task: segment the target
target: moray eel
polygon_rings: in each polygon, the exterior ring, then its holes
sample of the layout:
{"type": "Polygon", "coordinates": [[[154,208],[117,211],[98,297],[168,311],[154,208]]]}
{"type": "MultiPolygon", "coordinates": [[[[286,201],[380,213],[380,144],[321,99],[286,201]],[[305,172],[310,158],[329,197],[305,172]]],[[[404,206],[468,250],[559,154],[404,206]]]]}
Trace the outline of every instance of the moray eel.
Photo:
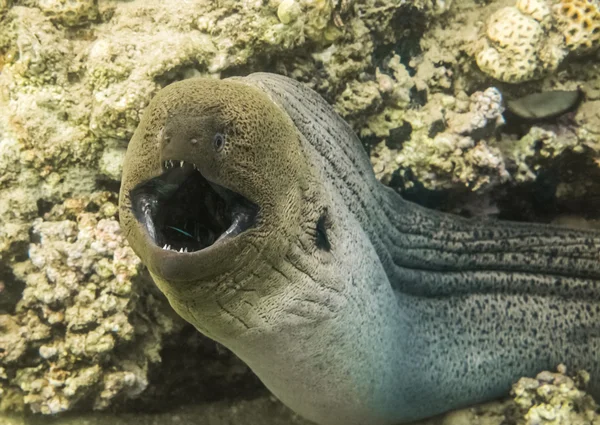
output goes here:
{"type": "Polygon", "coordinates": [[[516,379],[565,363],[572,368],[585,368],[592,374],[591,392],[599,393],[600,233],[539,225],[467,219],[429,210],[407,201],[377,181],[360,141],[350,128],[318,94],[288,78],[259,72],[243,78],[185,80],[165,87],[152,99],[131,141],[126,154],[120,198],[120,220],[127,239],[177,313],[203,333],[236,353],[278,398],[304,417],[323,425],[371,425],[404,423],[502,396],[516,379]]]}

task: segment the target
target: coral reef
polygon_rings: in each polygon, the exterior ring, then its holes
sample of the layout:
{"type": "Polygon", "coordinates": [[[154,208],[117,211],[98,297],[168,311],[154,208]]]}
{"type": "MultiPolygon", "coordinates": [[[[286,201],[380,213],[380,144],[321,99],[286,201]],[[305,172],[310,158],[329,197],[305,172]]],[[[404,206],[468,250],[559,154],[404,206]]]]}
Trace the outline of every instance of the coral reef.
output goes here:
{"type": "MultiPolygon", "coordinates": [[[[374,0],[365,3],[297,0],[293,1],[248,1],[241,10],[237,1],[175,1],[166,8],[160,1],[143,2],[35,0],[12,2],[0,3],[0,180],[0,287],[2,298],[1,408],[51,413],[82,408],[104,408],[127,399],[164,394],[147,382],[159,373],[159,353],[183,336],[183,322],[170,316],[166,303],[143,284],[138,264],[118,233],[113,209],[126,145],[149,99],[163,86],[178,79],[199,75],[219,77],[267,69],[293,74],[335,101],[351,82],[373,67],[373,55],[378,44],[398,42],[411,28],[412,23],[391,24],[394,19],[408,15],[423,23],[427,14],[437,15],[450,4],[423,0],[407,6],[393,1],[380,9],[374,0]]],[[[189,362],[182,351],[172,354],[182,363],[188,363],[212,391],[198,391],[206,396],[238,375],[255,384],[245,368],[228,353],[214,357],[206,348],[197,349],[206,361],[189,362]],[[221,364],[217,374],[207,371],[207,365],[221,364]]],[[[367,105],[358,105],[348,97],[346,115],[360,121],[367,105]]],[[[390,91],[381,72],[383,92],[409,99],[408,87],[390,91]]],[[[392,66],[402,70],[398,57],[392,66]]],[[[160,384],[171,388],[167,378],[160,384]]]]}
{"type": "Polygon", "coordinates": [[[398,167],[402,167],[409,163],[414,165],[412,172],[418,181],[432,188],[439,189],[448,188],[457,183],[465,184],[472,190],[477,190],[486,185],[502,183],[510,177],[502,162],[501,153],[497,148],[481,139],[489,138],[504,121],[502,115],[503,110],[501,93],[495,88],[489,88],[482,92],[476,92],[464,102],[458,104],[451,98],[440,99],[440,102],[446,102],[447,111],[443,114],[436,110],[428,111],[421,111],[417,114],[406,114],[406,119],[413,130],[420,129],[418,133],[414,131],[410,140],[403,143],[401,151],[393,153],[394,163],[387,160],[389,148],[383,144],[376,147],[372,156],[372,160],[376,174],[383,182],[389,182],[398,167]],[[452,175],[451,181],[437,178],[441,174],[452,175]],[[428,117],[427,122],[422,119],[428,117]]]}
{"type": "MultiPolygon", "coordinates": [[[[133,397],[147,388],[148,365],[161,361],[158,350],[165,334],[172,334],[182,327],[181,320],[175,317],[162,298],[158,297],[151,284],[140,277],[140,261],[125,243],[115,216],[117,211],[115,195],[109,192],[96,192],[86,197],[68,199],[33,221],[29,260],[14,264],[13,273],[26,284],[14,315],[0,315],[0,363],[3,373],[0,389],[3,403],[10,399],[7,394],[12,392],[22,394],[22,402],[35,412],[56,413],[70,409],[87,397],[94,408],[106,407],[116,398],[133,397]]],[[[5,409],[19,406],[1,406],[5,409]]]]}
{"type": "Polygon", "coordinates": [[[559,364],[558,373],[544,372],[539,373],[535,379],[529,378],[523,378],[515,384],[512,391],[515,403],[523,418],[516,422],[526,424],[542,424],[546,423],[557,424],[584,424],[591,423],[598,419],[597,405],[591,396],[587,395],[583,389],[589,381],[589,374],[582,370],[573,378],[566,376],[566,368],[559,364]]]}
{"type": "Polygon", "coordinates": [[[360,135],[370,152],[378,178],[408,195],[412,189],[451,194],[453,204],[439,206],[447,210],[466,205],[482,214],[504,210],[500,197],[507,196],[520,210],[533,197],[525,190],[549,173],[552,177],[553,213],[597,211],[600,170],[600,71],[598,0],[563,0],[554,4],[541,0],[448,1],[342,0],[222,0],[133,1],[0,0],[0,261],[0,410],[12,409],[50,413],[66,410],[109,407],[145,397],[156,405],[170,393],[187,402],[191,387],[201,401],[230,394],[234,388],[258,388],[244,365],[187,329],[143,278],[143,272],[117,229],[114,208],[125,148],[149,99],[165,84],[193,76],[220,78],[266,70],[289,75],[321,93],[360,135]],[[516,122],[506,118],[505,103],[531,93],[580,88],[585,97],[576,110],[547,121],[516,122]],[[199,378],[182,385],[191,375],[199,378]]]}
{"type": "MultiPolygon", "coordinates": [[[[414,425],[596,425],[600,419],[595,402],[584,390],[588,377],[587,373],[583,371],[577,372],[573,377],[566,375],[565,367],[559,366],[559,373],[542,372],[534,378],[523,378],[513,385],[511,396],[507,399],[449,413],[443,416],[418,422],[414,425]]],[[[286,425],[308,425],[310,424],[276,401],[273,396],[260,396],[251,400],[222,401],[214,403],[180,407],[171,412],[155,414],[151,413],[124,414],[96,413],[88,413],[70,417],[56,418],[50,422],[41,417],[23,419],[19,417],[0,414],[0,420],[8,425],[78,425],[82,423],[97,425],[139,425],[148,424],[173,425],[183,423],[195,423],[200,417],[207,423],[286,425]]]]}
{"type": "MultiPolygon", "coordinates": [[[[521,186],[523,190],[512,191],[510,196],[523,197],[524,204],[532,201],[525,188],[532,189],[539,181],[539,176],[551,171],[557,208],[572,208],[574,204],[593,213],[598,209],[593,195],[582,201],[584,193],[593,194],[598,187],[591,182],[598,173],[597,115],[591,116],[592,107],[598,99],[600,63],[597,56],[587,56],[582,61],[576,54],[563,59],[561,70],[528,84],[505,84],[480,72],[474,60],[479,50],[480,31],[486,31],[487,25],[476,26],[502,9],[506,2],[492,2],[486,7],[473,8],[466,4],[457,4],[441,19],[435,21],[421,39],[422,53],[400,64],[407,70],[408,77],[398,78],[387,70],[385,61],[378,69],[387,73],[386,85],[394,90],[408,88],[409,97],[395,109],[392,101],[388,101],[383,93],[370,103],[372,109],[366,109],[367,118],[352,122],[366,140],[383,141],[371,147],[372,163],[381,180],[405,192],[414,190],[426,197],[432,191],[442,194],[451,192],[452,201],[443,206],[446,210],[460,211],[464,205],[482,203],[488,206],[481,211],[498,211],[494,205],[514,187],[521,186]],[[495,121],[493,129],[482,136],[463,134],[462,123],[456,116],[467,113],[474,102],[472,94],[485,91],[494,87],[502,94],[502,105],[527,94],[557,90],[583,90],[583,100],[574,112],[568,112],[561,117],[539,121],[495,121]],[[383,122],[386,127],[375,134],[365,129],[365,122],[383,122]],[[495,199],[489,197],[493,190],[495,199]]],[[[533,16],[536,24],[545,28],[554,21],[545,2],[521,0],[517,6],[533,16]]],[[[529,214],[515,218],[548,219],[542,215],[529,214]]],[[[522,204],[523,210],[533,211],[534,206],[522,204]]]]}
{"type": "Polygon", "coordinates": [[[510,398],[504,401],[488,403],[471,409],[467,409],[451,413],[440,419],[423,421],[418,425],[572,425],[590,425],[598,423],[600,417],[597,412],[597,405],[591,397],[584,391],[590,376],[584,371],[579,371],[573,376],[567,375],[566,367],[559,365],[556,373],[545,371],[540,373],[534,378],[522,378],[513,385],[510,398]]]}
{"type": "Polygon", "coordinates": [[[312,425],[292,412],[271,396],[262,395],[248,400],[223,400],[214,403],[183,406],[176,408],[169,412],[157,413],[140,412],[136,414],[127,413],[123,414],[113,414],[102,412],[89,413],[48,419],[47,417],[31,417],[25,418],[12,415],[0,415],[0,422],[4,425],[142,425],[214,424],[241,425],[255,424],[266,425],[312,425]]]}

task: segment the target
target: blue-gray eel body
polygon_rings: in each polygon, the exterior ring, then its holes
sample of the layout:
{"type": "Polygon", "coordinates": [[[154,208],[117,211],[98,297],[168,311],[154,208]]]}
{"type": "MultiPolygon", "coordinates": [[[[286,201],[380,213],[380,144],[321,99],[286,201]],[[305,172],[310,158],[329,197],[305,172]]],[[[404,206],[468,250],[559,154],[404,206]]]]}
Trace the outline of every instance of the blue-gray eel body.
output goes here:
{"type": "Polygon", "coordinates": [[[228,347],[242,359],[280,400],[302,415],[321,425],[368,425],[405,423],[506,395],[515,380],[564,363],[570,368],[585,368],[591,375],[590,392],[600,393],[600,377],[598,317],[600,310],[600,233],[525,223],[471,220],[429,210],[405,200],[376,180],[367,156],[353,131],[320,96],[301,84],[281,76],[261,73],[222,81],[199,79],[186,80],[164,88],[151,103],[128,148],[121,192],[121,222],[129,240],[176,311],[201,332],[228,347]],[[146,183],[168,171],[170,160],[189,162],[216,191],[234,202],[238,193],[245,199],[232,213],[234,225],[211,245],[188,253],[168,245],[159,228],[161,201],[154,198],[146,183]],[[254,217],[250,203],[258,208],[254,217]]]}

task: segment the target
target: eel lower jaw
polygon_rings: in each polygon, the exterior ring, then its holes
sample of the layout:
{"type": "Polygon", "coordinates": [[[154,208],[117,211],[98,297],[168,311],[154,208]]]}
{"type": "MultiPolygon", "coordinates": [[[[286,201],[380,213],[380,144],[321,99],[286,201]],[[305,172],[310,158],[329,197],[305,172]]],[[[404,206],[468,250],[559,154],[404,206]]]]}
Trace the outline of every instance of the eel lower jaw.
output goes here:
{"type": "Polygon", "coordinates": [[[259,209],[257,205],[238,193],[207,180],[194,164],[181,160],[167,160],[162,162],[162,174],[139,184],[130,192],[133,214],[155,248],[182,256],[202,253],[224,243],[256,225],[256,221],[259,209]]]}

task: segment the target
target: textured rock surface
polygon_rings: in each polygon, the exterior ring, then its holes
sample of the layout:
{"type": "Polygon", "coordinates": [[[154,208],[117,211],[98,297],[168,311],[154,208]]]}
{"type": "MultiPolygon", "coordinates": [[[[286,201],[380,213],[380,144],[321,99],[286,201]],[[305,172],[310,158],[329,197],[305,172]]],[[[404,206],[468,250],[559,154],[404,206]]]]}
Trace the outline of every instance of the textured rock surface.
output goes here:
{"type": "MultiPolygon", "coordinates": [[[[0,259],[0,372],[0,409],[43,412],[112,407],[131,409],[133,401],[146,408],[216,399],[255,392],[259,387],[245,365],[182,323],[148,283],[117,228],[114,207],[126,145],[150,97],[166,83],[198,75],[218,78],[264,70],[282,73],[302,81],[322,94],[355,129],[370,151],[377,176],[412,199],[444,209],[471,214],[548,221],[561,214],[597,214],[600,173],[600,56],[594,52],[595,34],[580,20],[567,22],[543,0],[447,1],[333,0],[196,0],[160,1],[0,0],[0,259]],[[542,29],[537,40],[548,45],[550,31],[563,44],[563,31],[578,23],[577,41],[564,41],[576,54],[564,58],[551,49],[535,51],[539,80],[522,84],[505,84],[480,71],[476,59],[489,17],[504,7],[514,7],[542,29]],[[576,111],[548,122],[517,122],[503,117],[503,101],[546,90],[573,90],[580,86],[586,98],[576,111]]],[[[505,414],[498,404],[469,417],[472,423],[505,414]]],[[[272,424],[289,417],[279,406],[273,412],[272,424]]],[[[583,5],[583,0],[564,1],[571,9],[583,5]]],[[[235,408],[224,415],[236,416],[235,408]]]]}

